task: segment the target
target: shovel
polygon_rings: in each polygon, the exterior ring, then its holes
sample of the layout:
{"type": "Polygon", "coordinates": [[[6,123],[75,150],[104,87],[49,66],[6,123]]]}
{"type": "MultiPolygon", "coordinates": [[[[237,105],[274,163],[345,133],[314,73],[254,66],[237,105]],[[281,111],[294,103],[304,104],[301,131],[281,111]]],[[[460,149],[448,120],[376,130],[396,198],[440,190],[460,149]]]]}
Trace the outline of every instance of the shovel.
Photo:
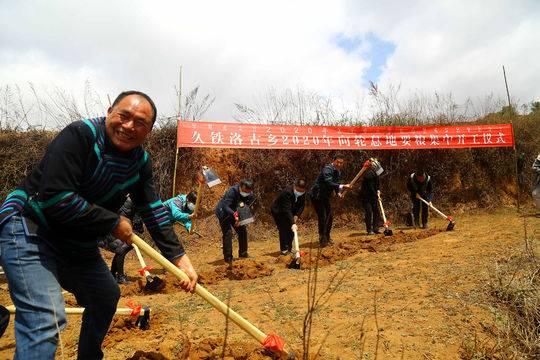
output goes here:
{"type": "Polygon", "coordinates": [[[379,194],[378,199],[378,201],[381,212],[382,217],[384,222],[383,225],[385,228],[384,232],[383,232],[385,236],[391,236],[393,235],[393,231],[389,228],[390,223],[386,218],[381,198],[379,194]]]}
{"type": "Polygon", "coordinates": [[[142,267],[139,271],[140,274],[146,278],[146,283],[144,288],[145,292],[158,292],[164,289],[165,285],[166,285],[165,281],[160,278],[156,276],[152,276],[148,271],[149,267],[147,266],[137,245],[132,244],[133,248],[134,248],[139,261],[142,267]]]}
{"type": "Polygon", "coordinates": [[[288,266],[288,268],[293,269],[300,269],[301,267],[301,255],[299,247],[298,235],[296,230],[293,230],[294,237],[293,240],[293,245],[295,254],[293,259],[291,261],[288,266]]]}
{"type": "MultiPolygon", "coordinates": [[[[198,295],[233,322],[263,345],[265,349],[269,350],[275,353],[287,355],[294,359],[293,354],[284,349],[284,341],[278,335],[272,334],[266,334],[253,325],[213,295],[201,285],[197,284],[194,291],[198,295]]],[[[181,270],[160,254],[138,236],[133,234],[131,239],[132,245],[137,246],[147,255],[154,260],[179,279],[183,281],[190,281],[189,277],[181,270]]]]}
{"type": "Polygon", "coordinates": [[[448,225],[447,226],[446,231],[451,231],[454,229],[455,223],[452,217],[446,215],[433,206],[432,204],[428,202],[424,199],[418,195],[417,194],[418,199],[419,199],[426,204],[440,216],[445,219],[449,221],[448,225]]]}
{"type": "Polygon", "coordinates": [[[203,191],[204,183],[206,183],[209,188],[221,184],[221,181],[214,171],[210,168],[206,166],[202,166],[202,177],[199,173],[198,178],[199,185],[197,192],[197,198],[195,206],[193,213],[192,225],[190,229],[189,234],[195,233],[195,218],[197,214],[199,209],[203,191]]]}

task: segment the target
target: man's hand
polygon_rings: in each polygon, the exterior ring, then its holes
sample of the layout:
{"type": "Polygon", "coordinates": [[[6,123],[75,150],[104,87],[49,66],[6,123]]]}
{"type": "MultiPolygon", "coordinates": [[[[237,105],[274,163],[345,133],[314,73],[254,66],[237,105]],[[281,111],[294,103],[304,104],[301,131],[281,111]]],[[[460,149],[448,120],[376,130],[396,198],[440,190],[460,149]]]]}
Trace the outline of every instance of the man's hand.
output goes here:
{"type": "Polygon", "coordinates": [[[240,227],[240,223],[238,219],[236,221],[235,219],[234,226],[236,228],[240,227]]]}
{"type": "Polygon", "coordinates": [[[347,184],[343,184],[342,187],[346,189],[348,189],[352,188],[351,184],[349,183],[347,184]]]}
{"type": "Polygon", "coordinates": [[[296,215],[294,216],[293,217],[293,221],[295,224],[298,220],[298,216],[296,215]]]}
{"type": "Polygon", "coordinates": [[[120,219],[118,223],[115,228],[111,231],[111,233],[115,238],[119,239],[128,244],[131,245],[131,239],[133,232],[132,226],[131,223],[128,218],[124,217],[125,216],[120,216],[120,219]]]}
{"type": "Polygon", "coordinates": [[[291,229],[293,232],[298,230],[298,228],[296,224],[292,224],[291,229]]]}
{"type": "Polygon", "coordinates": [[[419,199],[419,201],[421,197],[420,196],[417,192],[416,195],[416,199],[419,199]]]}
{"type": "Polygon", "coordinates": [[[380,199],[381,195],[381,191],[379,190],[377,190],[377,195],[380,199]]]}
{"type": "Polygon", "coordinates": [[[193,267],[189,258],[187,255],[184,255],[174,260],[174,264],[180,269],[185,272],[190,279],[189,281],[182,281],[181,286],[185,291],[194,292],[196,285],[198,277],[197,273],[193,267]]]}
{"type": "Polygon", "coordinates": [[[191,214],[190,215],[189,213],[188,218],[193,219],[197,218],[197,215],[193,213],[191,214]]]}
{"type": "Polygon", "coordinates": [[[344,196],[344,194],[345,193],[342,192],[338,193],[338,197],[341,198],[345,197],[344,196]]]}

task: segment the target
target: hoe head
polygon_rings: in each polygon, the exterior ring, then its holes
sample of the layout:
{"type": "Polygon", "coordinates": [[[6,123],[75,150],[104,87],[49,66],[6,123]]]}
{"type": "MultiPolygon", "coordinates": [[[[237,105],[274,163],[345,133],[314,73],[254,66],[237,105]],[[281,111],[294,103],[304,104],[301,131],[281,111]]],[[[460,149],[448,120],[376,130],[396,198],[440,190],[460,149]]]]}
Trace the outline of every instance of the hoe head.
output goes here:
{"type": "Polygon", "coordinates": [[[221,183],[221,181],[215,172],[210,168],[206,166],[203,166],[203,175],[204,179],[208,186],[208,187],[212,187],[217,185],[221,183]]]}
{"type": "Polygon", "coordinates": [[[0,305],[0,337],[2,336],[6,329],[9,323],[10,317],[10,312],[4,306],[0,305]]]}
{"type": "Polygon", "coordinates": [[[288,266],[289,269],[301,269],[301,258],[298,254],[298,256],[295,256],[291,261],[288,266]]]}
{"type": "Polygon", "coordinates": [[[144,291],[148,293],[152,293],[159,292],[165,288],[166,284],[166,282],[162,279],[156,276],[147,276],[147,281],[144,288],[144,291]]]}
{"type": "Polygon", "coordinates": [[[149,329],[150,325],[149,326],[150,318],[150,308],[146,306],[141,310],[141,311],[138,316],[137,321],[136,319],[135,325],[139,327],[141,330],[145,330],[149,329]]]}
{"type": "Polygon", "coordinates": [[[454,229],[455,223],[453,220],[454,219],[450,216],[448,216],[447,219],[449,222],[447,226],[446,231],[452,231],[454,229]]]}

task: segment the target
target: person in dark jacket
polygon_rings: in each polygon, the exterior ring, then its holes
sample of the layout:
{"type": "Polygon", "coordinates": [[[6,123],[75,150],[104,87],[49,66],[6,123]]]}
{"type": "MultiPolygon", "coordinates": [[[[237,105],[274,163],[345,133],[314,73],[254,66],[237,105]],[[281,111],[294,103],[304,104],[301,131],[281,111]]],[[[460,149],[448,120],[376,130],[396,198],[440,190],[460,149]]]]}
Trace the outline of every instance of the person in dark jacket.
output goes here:
{"type": "Polygon", "coordinates": [[[59,331],[67,326],[62,287],[74,294],[79,304],[84,308],[78,344],[78,359],[103,359],[101,345],[112,321],[120,295],[119,287],[101,256],[98,246],[98,239],[109,234],[127,243],[131,242],[133,230],[129,220],[117,213],[129,193],[154,241],[163,255],[187,274],[191,281],[181,282],[185,290],[194,291],[197,275],[174,231],[168,213],[155,190],[151,161],[142,144],[151,132],[157,113],[154,103],[146,94],[136,91],[120,93],[108,110],[107,116],[73,122],[63,129],[50,143],[41,161],[27,176],[20,186],[8,195],[0,209],[0,265],[5,269],[11,298],[17,310],[15,318],[16,359],[54,359],[59,338],[59,331]]]}
{"type": "Polygon", "coordinates": [[[361,203],[364,210],[366,229],[368,235],[379,234],[379,225],[381,221],[378,206],[378,198],[380,195],[380,189],[379,177],[371,166],[364,172],[363,179],[359,194],[361,203]]]}
{"type": "MultiPolygon", "coordinates": [[[[537,210],[540,211],[540,153],[537,158],[535,160],[532,166],[533,176],[532,189],[532,194],[537,210]]],[[[540,214],[537,215],[540,216],[540,214]]]]}
{"type": "MultiPolygon", "coordinates": [[[[111,264],[111,271],[118,284],[125,284],[129,283],[128,279],[124,271],[124,263],[126,254],[134,248],[120,239],[116,239],[112,234],[108,234],[99,244],[101,247],[115,254],[111,264]]],[[[131,221],[132,229],[138,236],[142,236],[144,232],[144,228],[142,219],[138,212],[136,212],[133,202],[129,196],[128,196],[125,202],[122,206],[119,212],[119,215],[123,216],[131,221]]]]}
{"type": "Polygon", "coordinates": [[[330,200],[333,193],[339,195],[341,190],[345,188],[350,188],[350,184],[340,184],[341,178],[341,173],[340,171],[344,164],[344,158],[340,153],[333,156],[333,162],[324,166],[321,171],[310,191],[310,197],[318,217],[318,229],[320,246],[324,247],[332,243],[330,236],[332,226],[333,218],[332,210],[330,200]]]}
{"type": "Polygon", "coordinates": [[[222,233],[223,249],[223,254],[225,262],[231,267],[233,259],[232,239],[233,235],[232,231],[235,230],[238,236],[239,248],[239,258],[248,258],[248,247],[247,230],[245,225],[240,226],[238,216],[238,209],[240,205],[250,206],[254,201],[253,188],[254,190],[254,184],[252,180],[243,179],[240,183],[229,188],[225,193],[216,206],[215,213],[218,219],[222,233]]]}
{"type": "Polygon", "coordinates": [[[305,204],[305,198],[306,182],[302,179],[298,179],[293,186],[288,187],[280,193],[271,206],[271,213],[278,228],[281,255],[286,255],[292,251],[293,231],[297,231],[297,220],[304,210],[305,204]]]}
{"type": "Polygon", "coordinates": [[[428,228],[429,209],[428,205],[421,201],[418,197],[422,197],[425,200],[431,203],[433,196],[433,187],[431,177],[426,173],[422,171],[410,174],[407,183],[407,188],[410,194],[412,205],[413,220],[416,227],[420,227],[420,216],[422,220],[422,228],[428,228]]]}

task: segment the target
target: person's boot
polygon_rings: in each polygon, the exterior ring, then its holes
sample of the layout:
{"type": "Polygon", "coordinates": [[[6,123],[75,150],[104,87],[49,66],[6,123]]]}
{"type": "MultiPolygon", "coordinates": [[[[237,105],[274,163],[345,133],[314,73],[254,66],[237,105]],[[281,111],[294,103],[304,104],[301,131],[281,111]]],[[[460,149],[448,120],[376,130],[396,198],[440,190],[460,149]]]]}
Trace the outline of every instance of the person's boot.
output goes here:
{"type": "Polygon", "coordinates": [[[127,284],[130,282],[125,274],[117,274],[116,279],[117,283],[120,284],[127,284]]]}
{"type": "Polygon", "coordinates": [[[227,270],[232,270],[233,268],[233,259],[231,258],[229,259],[225,259],[225,262],[227,266],[227,270]]]}
{"type": "Polygon", "coordinates": [[[424,229],[428,229],[428,224],[426,223],[422,225],[423,230],[424,229]]]}

